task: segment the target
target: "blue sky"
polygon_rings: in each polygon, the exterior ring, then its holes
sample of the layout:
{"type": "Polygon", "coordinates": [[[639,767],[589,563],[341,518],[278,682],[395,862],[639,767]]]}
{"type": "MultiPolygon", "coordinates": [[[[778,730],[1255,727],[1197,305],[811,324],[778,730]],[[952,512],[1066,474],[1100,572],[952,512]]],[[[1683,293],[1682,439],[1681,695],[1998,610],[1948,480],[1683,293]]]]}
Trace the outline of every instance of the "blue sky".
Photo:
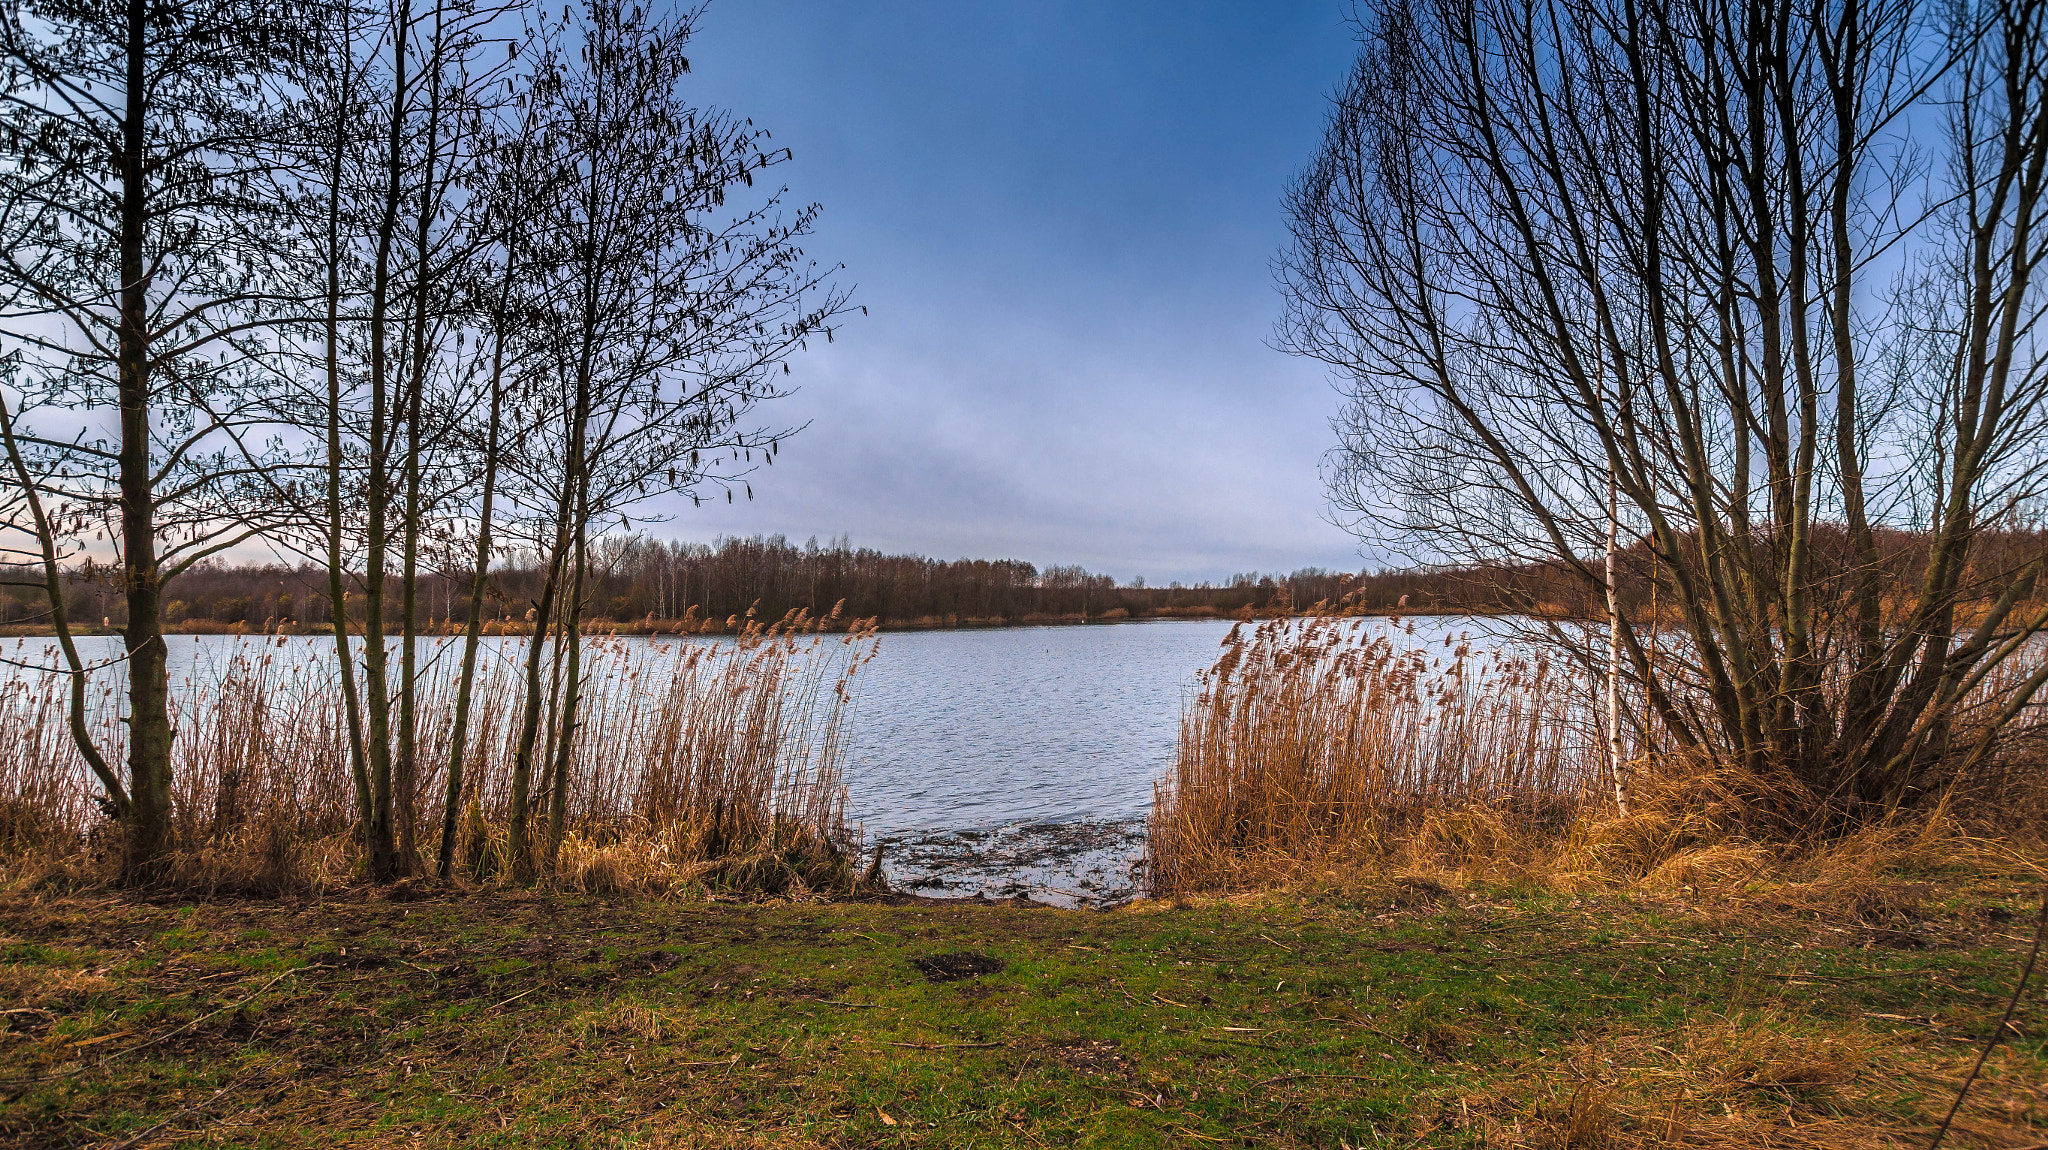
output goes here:
{"type": "Polygon", "coordinates": [[[800,392],[766,413],[775,424],[811,422],[753,482],[755,501],[686,508],[656,532],[701,541],[720,534],[850,535],[856,544],[892,551],[1079,564],[1126,579],[1212,581],[1238,571],[1363,566],[1352,539],[1326,521],[1318,468],[1338,399],[1321,370],[1265,346],[1280,306],[1270,265],[1285,236],[1279,197],[1318,142],[1327,98],[1355,51],[1342,0],[1254,3],[714,0],[692,48],[693,98],[753,118],[796,156],[777,171],[795,199],[825,205],[811,254],[840,263],[868,312],[792,365],[800,392]]]}

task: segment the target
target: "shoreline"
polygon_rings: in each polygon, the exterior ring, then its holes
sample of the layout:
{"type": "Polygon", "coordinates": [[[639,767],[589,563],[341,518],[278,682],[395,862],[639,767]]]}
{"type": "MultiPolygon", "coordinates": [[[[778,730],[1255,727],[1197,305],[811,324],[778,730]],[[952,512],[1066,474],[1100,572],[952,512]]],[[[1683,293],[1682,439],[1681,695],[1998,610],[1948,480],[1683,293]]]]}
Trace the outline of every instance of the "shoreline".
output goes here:
{"type": "MultiPolygon", "coordinates": [[[[1208,607],[1140,614],[991,616],[926,616],[874,621],[875,631],[895,633],[941,631],[1011,630],[1038,627],[1091,626],[1172,622],[1252,622],[1319,617],[1306,612],[1222,612],[1208,607]]],[[[583,637],[731,636],[742,628],[726,623],[704,623],[684,630],[682,619],[651,620],[594,620],[586,623],[583,637]]],[[[164,635],[329,637],[333,633],[325,624],[305,625],[289,621],[281,627],[272,620],[260,625],[202,620],[186,620],[165,625],[164,635]]],[[[1504,618],[1527,613],[1445,608],[1349,611],[1336,618],[1504,618]]],[[[45,624],[0,623],[0,638],[55,638],[55,629],[45,624]]],[[[531,636],[534,625],[521,621],[489,621],[482,630],[483,637],[531,636]]],[[[77,638],[118,637],[123,633],[119,626],[74,625],[70,632],[77,638]]],[[[464,635],[464,626],[434,623],[417,631],[420,636],[450,638],[464,635]]],[[[402,628],[386,627],[386,637],[402,637],[402,628]]],[[[819,628],[823,633],[845,633],[850,627],[819,628]]],[[[360,626],[349,629],[352,637],[363,637],[360,626]]],[[[848,620],[857,627],[868,620],[848,620]]]]}

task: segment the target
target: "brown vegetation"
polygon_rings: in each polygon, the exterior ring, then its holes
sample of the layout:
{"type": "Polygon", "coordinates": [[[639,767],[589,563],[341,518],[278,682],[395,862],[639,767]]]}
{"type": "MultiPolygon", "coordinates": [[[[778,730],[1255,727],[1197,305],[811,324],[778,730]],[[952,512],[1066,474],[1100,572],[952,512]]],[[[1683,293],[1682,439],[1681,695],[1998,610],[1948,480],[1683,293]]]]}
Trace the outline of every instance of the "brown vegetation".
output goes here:
{"type": "MultiPolygon", "coordinates": [[[[1757,879],[1833,882],[1900,862],[2036,852],[2048,830],[2048,784],[2037,767],[2044,724],[2031,717],[2001,729],[1998,752],[1922,800],[1843,836],[1833,826],[1787,824],[1783,812],[1813,807],[1780,793],[1792,782],[1754,774],[1701,748],[1677,750],[1646,740],[1622,723],[1628,807],[1620,810],[1607,764],[1601,708],[1589,677],[1544,659],[1475,653],[1463,642],[1409,649],[1388,638],[1360,641],[1358,621],[1326,617],[1261,623],[1248,635],[1237,631],[1184,714],[1176,764],[1157,792],[1150,828],[1149,882],[1158,897],[1320,880],[1331,872],[1422,873],[1451,880],[1522,878],[1555,888],[1723,888],[1757,879]]],[[[2022,676],[2048,657],[2038,649],[2006,670],[2022,676]]]]}
{"type": "MultiPolygon", "coordinates": [[[[751,623],[736,640],[682,640],[654,647],[591,639],[585,697],[567,786],[568,830],[551,883],[605,894],[689,885],[777,892],[854,889],[858,881],[838,773],[852,678],[876,650],[870,628],[826,636],[816,620],[794,615],[768,627],[751,623]]],[[[281,636],[259,635],[237,645],[223,666],[195,671],[176,692],[174,848],[163,881],[196,894],[311,892],[353,880],[363,863],[341,703],[328,662],[292,657],[281,636]]],[[[32,887],[94,885],[115,878],[120,827],[104,818],[66,727],[67,675],[49,673],[0,684],[0,839],[8,884],[32,887]]],[[[520,692],[517,652],[508,647],[478,668],[464,773],[471,795],[457,819],[456,858],[470,882],[491,882],[509,873],[513,850],[506,821],[520,692]]],[[[432,871],[456,685],[451,643],[422,678],[420,773],[396,807],[415,820],[400,838],[417,852],[403,873],[432,871]]],[[[120,737],[113,698],[95,708],[96,735],[110,746],[120,737]]]]}

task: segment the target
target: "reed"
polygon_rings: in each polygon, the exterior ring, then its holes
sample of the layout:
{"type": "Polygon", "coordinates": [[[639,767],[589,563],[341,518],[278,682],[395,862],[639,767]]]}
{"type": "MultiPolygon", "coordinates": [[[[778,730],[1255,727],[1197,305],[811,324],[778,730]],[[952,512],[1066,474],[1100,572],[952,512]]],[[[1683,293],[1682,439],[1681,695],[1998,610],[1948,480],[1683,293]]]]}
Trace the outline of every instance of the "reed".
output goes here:
{"type": "Polygon", "coordinates": [[[1529,828],[1563,826],[1575,815],[1601,758],[1599,737],[1563,688],[1568,676],[1543,661],[1516,661],[1454,641],[1435,650],[1410,648],[1387,636],[1362,639],[1359,619],[1313,618],[1234,628],[1216,665],[1202,676],[1197,696],[1184,712],[1175,766],[1157,790],[1150,823],[1149,882],[1155,895],[1251,885],[1375,856],[1424,832],[1468,853],[1497,854],[1505,839],[1529,828]]]}
{"type": "MultiPolygon", "coordinates": [[[[1847,837],[1821,841],[1777,822],[1778,812],[1814,805],[1786,802],[1782,784],[1757,778],[1705,754],[1655,750],[1639,719],[1622,725],[1629,806],[1620,810],[1608,765],[1603,713],[1590,678],[1574,667],[1446,640],[1441,647],[1416,648],[1394,636],[1367,637],[1359,619],[1313,617],[1236,627],[1183,713],[1175,763],[1155,790],[1146,863],[1148,890],[1156,897],[1278,886],[1356,873],[1525,881],[1553,887],[1640,885],[1667,887],[1753,877],[1766,867],[1862,873],[1903,860],[1978,851],[1987,839],[2018,841],[2035,850],[2048,823],[2048,789],[2038,765],[2048,726],[2031,717],[2001,734],[2006,751],[1913,807],[1847,837]]],[[[1624,715],[1644,713],[1624,698],[1624,715]]]]}
{"type": "MultiPolygon", "coordinates": [[[[854,888],[858,846],[845,824],[840,766],[858,671],[878,649],[872,628],[793,613],[771,625],[750,625],[734,638],[649,642],[587,636],[585,703],[574,738],[568,829],[552,884],[602,893],[669,890],[685,886],[781,893],[854,888]]],[[[346,729],[334,665],[282,635],[238,639],[215,664],[186,675],[175,687],[176,848],[166,881],[197,893],[273,894],[352,882],[361,870],[346,729]]],[[[25,674],[0,685],[0,847],[10,883],[88,885],[111,880],[117,850],[65,725],[63,675],[25,674]]],[[[467,799],[458,826],[457,858],[471,881],[496,881],[509,873],[508,808],[521,682],[517,649],[507,644],[480,660],[465,765],[467,799]]],[[[460,648],[452,640],[438,648],[421,680],[420,775],[398,806],[417,832],[412,871],[424,874],[437,847],[460,648]]],[[[95,705],[93,724],[111,759],[122,750],[115,698],[108,689],[95,705]]]]}

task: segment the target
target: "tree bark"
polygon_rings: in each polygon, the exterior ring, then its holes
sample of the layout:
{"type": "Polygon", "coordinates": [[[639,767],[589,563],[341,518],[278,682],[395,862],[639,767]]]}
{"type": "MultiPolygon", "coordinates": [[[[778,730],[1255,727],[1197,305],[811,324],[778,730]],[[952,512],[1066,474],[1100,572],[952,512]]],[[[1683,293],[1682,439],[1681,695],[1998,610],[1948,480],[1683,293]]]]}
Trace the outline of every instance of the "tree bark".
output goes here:
{"type": "Polygon", "coordinates": [[[531,827],[530,793],[544,702],[542,665],[552,621],[562,564],[569,546],[566,535],[569,505],[566,488],[558,506],[556,538],[538,602],[526,658],[520,734],[516,743],[511,785],[510,832],[514,881],[531,883],[535,873],[531,827]]]}
{"type": "Polygon", "coordinates": [[[371,776],[372,815],[368,831],[370,877],[377,882],[390,882],[399,876],[393,817],[392,732],[385,620],[387,537],[387,510],[393,495],[386,458],[390,417],[390,360],[387,329],[393,252],[403,166],[403,127],[406,115],[406,66],[410,27],[410,5],[399,8],[394,24],[394,72],[386,164],[386,185],[379,224],[371,297],[370,335],[371,405],[367,507],[367,557],[365,577],[366,660],[369,719],[368,747],[371,776]]]}
{"type": "MultiPolygon", "coordinates": [[[[436,872],[443,883],[452,877],[470,713],[492,546],[492,525],[500,446],[503,401],[504,345],[504,302],[502,296],[494,341],[483,482],[479,510],[479,525],[469,592],[460,676],[454,709],[447,771],[443,824],[436,872]]],[[[510,258],[505,272],[508,286],[514,267],[510,258]]]]}
{"type": "Polygon", "coordinates": [[[547,843],[547,869],[550,875],[556,874],[561,843],[565,833],[580,697],[581,676],[580,623],[586,595],[587,541],[587,497],[580,491],[576,505],[573,551],[573,570],[561,637],[566,649],[561,714],[556,731],[547,843]]]}
{"type": "Polygon", "coordinates": [[[171,748],[174,737],[168,711],[167,653],[163,634],[161,574],[157,560],[151,433],[151,355],[147,328],[149,280],[145,262],[147,175],[146,132],[148,6],[144,0],[127,0],[127,87],[121,161],[122,198],[118,238],[121,278],[117,363],[121,437],[118,464],[122,528],[122,579],[129,614],[124,639],[129,675],[129,791],[132,812],[123,870],[126,881],[141,882],[154,878],[171,843],[171,748]]]}

